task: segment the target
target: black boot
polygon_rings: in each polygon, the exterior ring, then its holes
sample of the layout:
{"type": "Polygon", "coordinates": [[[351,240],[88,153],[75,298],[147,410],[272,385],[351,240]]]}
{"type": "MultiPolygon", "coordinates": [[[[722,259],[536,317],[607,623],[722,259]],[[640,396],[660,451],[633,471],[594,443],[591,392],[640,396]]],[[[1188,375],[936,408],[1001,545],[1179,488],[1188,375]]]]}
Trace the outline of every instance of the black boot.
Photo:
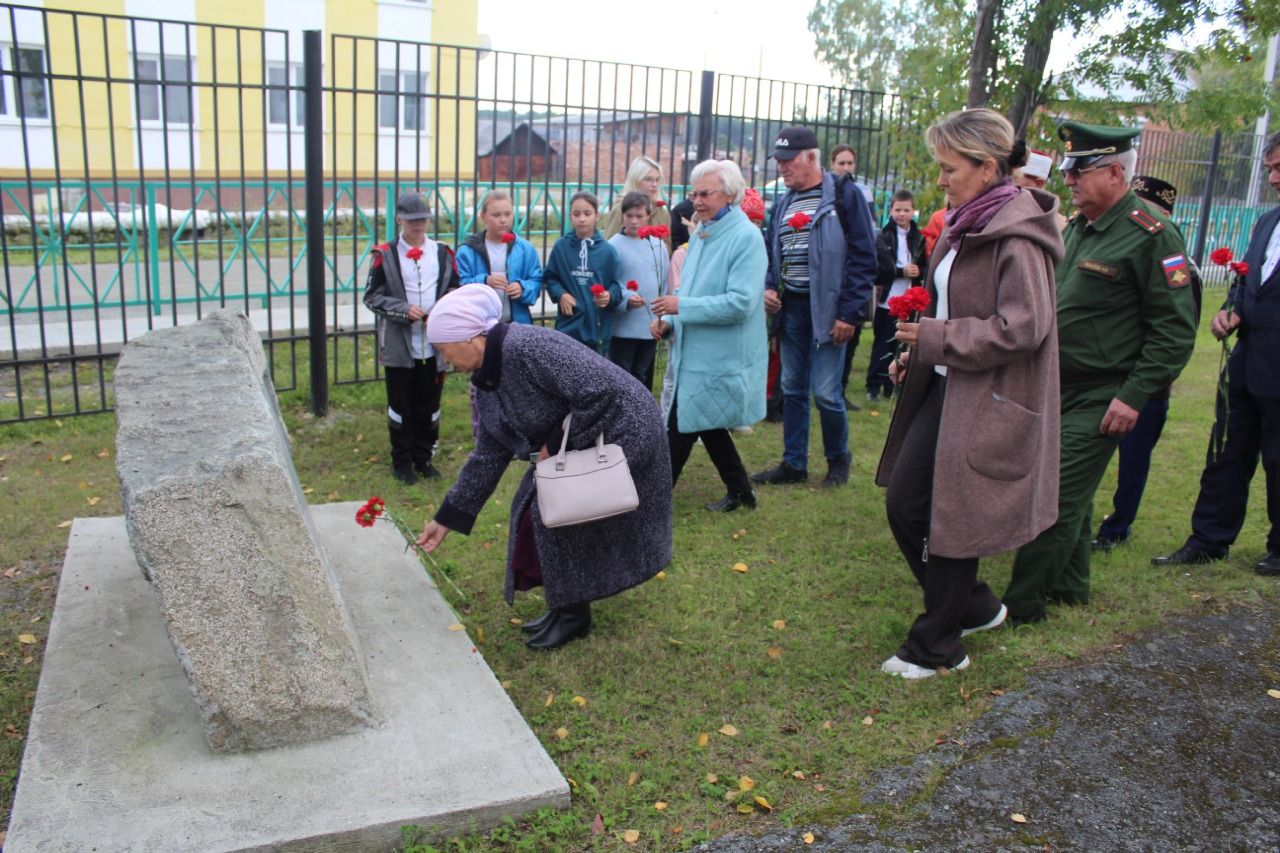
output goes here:
{"type": "Polygon", "coordinates": [[[542,630],[535,634],[526,642],[526,646],[532,649],[547,650],[558,648],[576,639],[587,635],[591,627],[590,603],[581,603],[552,610],[551,617],[542,630]]]}
{"type": "Polygon", "coordinates": [[[706,511],[730,513],[742,506],[754,510],[757,505],[754,492],[747,492],[746,494],[738,495],[731,493],[727,494],[720,501],[705,505],[706,511]]]}
{"type": "Polygon", "coordinates": [[[535,634],[544,628],[551,619],[553,615],[554,611],[549,610],[541,616],[520,625],[520,628],[524,633],[535,634]]]}
{"type": "Polygon", "coordinates": [[[828,472],[822,483],[822,488],[832,488],[844,485],[848,481],[850,472],[851,460],[847,457],[843,459],[828,462],[828,472]]]}

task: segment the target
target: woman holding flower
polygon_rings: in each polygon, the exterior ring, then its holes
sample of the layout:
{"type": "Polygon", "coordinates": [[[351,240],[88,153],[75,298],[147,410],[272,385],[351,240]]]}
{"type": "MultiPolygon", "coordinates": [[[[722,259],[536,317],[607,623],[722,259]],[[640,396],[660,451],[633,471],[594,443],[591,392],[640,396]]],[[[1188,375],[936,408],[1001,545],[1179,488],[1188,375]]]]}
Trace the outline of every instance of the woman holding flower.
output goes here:
{"type": "Polygon", "coordinates": [[[624,229],[608,241],[618,255],[618,279],[624,283],[622,297],[617,304],[609,355],[610,359],[647,386],[655,355],[656,343],[649,330],[653,317],[648,304],[664,292],[670,262],[665,244],[650,232],[649,220],[653,205],[649,196],[640,192],[631,192],[624,198],[622,204],[624,229]]]}
{"type": "Polygon", "coordinates": [[[1013,128],[1005,118],[986,108],[953,113],[927,131],[926,140],[938,166],[950,208],[926,278],[931,305],[917,322],[898,321],[895,339],[911,348],[889,370],[901,392],[875,480],[887,488],[886,511],[894,538],[924,594],[925,611],[916,619],[899,651],[882,664],[883,672],[911,679],[933,676],[939,668],[964,668],[970,663],[960,642],[964,634],[1000,626],[1008,611],[989,587],[976,579],[980,557],[1017,548],[1054,523],[1057,508],[1059,439],[1058,358],[1053,267],[1064,251],[1056,222],[1057,198],[1045,192],[1017,188],[1008,175],[1025,158],[1025,145],[1015,145],[1013,128]]]}
{"type": "Polygon", "coordinates": [[[612,518],[572,526],[547,528],[540,519],[531,467],[522,480],[511,505],[505,595],[509,604],[515,592],[543,585],[548,615],[522,626],[530,635],[529,648],[550,650],[587,634],[592,626],[590,603],[644,582],[669,563],[672,550],[670,463],[659,410],[651,394],[615,365],[559,333],[539,326],[499,323],[501,302],[491,288],[464,287],[444,298],[437,306],[428,329],[429,340],[457,370],[471,373],[480,422],[475,445],[432,521],[427,522],[417,543],[430,553],[453,531],[469,533],[513,458],[547,457],[561,446],[564,416],[572,414],[567,447],[575,451],[593,446],[598,435],[623,449],[640,500],[638,509],[612,518]]]}
{"type": "MultiPolygon", "coordinates": [[[[663,173],[660,164],[655,160],[647,156],[641,156],[633,160],[625,177],[622,191],[624,200],[630,193],[641,192],[650,198],[651,206],[650,225],[668,227],[668,236],[662,239],[669,255],[671,251],[671,239],[669,233],[671,218],[667,203],[661,196],[663,173]]],[[[623,220],[624,212],[622,204],[614,204],[607,215],[603,230],[605,237],[609,239],[623,231],[623,220]]]]}
{"type": "Polygon", "coordinates": [[[444,245],[425,237],[430,210],[420,193],[407,193],[398,198],[396,221],[401,231],[395,245],[381,244],[374,247],[363,302],[377,318],[378,357],[384,369],[393,476],[405,484],[413,484],[419,475],[430,478],[440,476],[432,464],[433,448],[439,436],[437,415],[444,381],[443,365],[438,362],[425,334],[428,315],[439,298],[459,285],[452,252],[444,245]]]}
{"type": "Polygon", "coordinates": [[[484,284],[493,288],[503,303],[503,322],[532,323],[530,308],[538,302],[542,284],[542,271],[537,250],[530,242],[519,237],[512,230],[514,212],[511,195],[507,190],[493,189],[484,196],[478,213],[484,230],[472,234],[457,252],[458,273],[462,284],[484,284]]]}

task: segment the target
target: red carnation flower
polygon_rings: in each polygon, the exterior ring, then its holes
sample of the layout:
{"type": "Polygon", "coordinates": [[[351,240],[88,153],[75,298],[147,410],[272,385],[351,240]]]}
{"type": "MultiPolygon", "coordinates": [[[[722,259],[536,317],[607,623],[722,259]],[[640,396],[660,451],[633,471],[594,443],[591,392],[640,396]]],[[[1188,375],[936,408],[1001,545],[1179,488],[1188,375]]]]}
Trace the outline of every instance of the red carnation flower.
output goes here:
{"type": "Polygon", "coordinates": [[[591,285],[590,290],[593,296],[597,296],[605,292],[606,292],[606,288],[600,283],[596,283],[591,285]]]}
{"type": "Polygon", "coordinates": [[[381,514],[385,509],[385,501],[379,497],[373,495],[366,503],[366,505],[371,512],[376,516],[381,514]]]}
{"type": "Polygon", "coordinates": [[[639,285],[636,280],[628,280],[626,283],[626,289],[633,291],[638,291],[639,285]]]}
{"type": "Polygon", "coordinates": [[[659,239],[666,239],[670,234],[670,229],[666,226],[659,225],[649,227],[650,235],[659,239]]]}
{"type": "Polygon", "coordinates": [[[506,244],[509,245],[516,241],[516,235],[512,232],[504,232],[501,236],[501,241],[506,244]]]}
{"type": "Polygon", "coordinates": [[[641,239],[646,239],[653,235],[653,226],[641,226],[637,231],[637,237],[641,239]]]}
{"type": "Polygon", "coordinates": [[[667,202],[659,199],[654,201],[654,206],[660,208],[667,206],[667,202]]]}
{"type": "Polygon", "coordinates": [[[358,524],[363,527],[372,527],[376,521],[377,514],[372,511],[370,504],[366,503],[359,508],[356,512],[355,519],[358,524]]]}
{"type": "Polygon", "coordinates": [[[798,211],[786,222],[792,229],[797,231],[802,229],[812,221],[811,217],[802,211],[798,211]]]}
{"type": "Polygon", "coordinates": [[[1210,260],[1215,264],[1221,266],[1228,266],[1232,261],[1234,256],[1232,250],[1228,247],[1220,247],[1212,251],[1210,255],[1210,260]]]}
{"type": "Polygon", "coordinates": [[[1242,277],[1247,276],[1249,270],[1249,266],[1247,262],[1241,261],[1239,262],[1233,262],[1228,265],[1231,271],[1242,277]]]}
{"type": "Polygon", "coordinates": [[[423,253],[422,249],[419,247],[411,247],[406,252],[406,257],[415,262],[417,262],[422,257],[423,253]]]}
{"type": "Polygon", "coordinates": [[[891,315],[898,320],[907,321],[914,315],[927,309],[931,303],[931,298],[928,292],[924,287],[915,286],[909,288],[903,295],[890,298],[888,302],[888,309],[891,315]]]}

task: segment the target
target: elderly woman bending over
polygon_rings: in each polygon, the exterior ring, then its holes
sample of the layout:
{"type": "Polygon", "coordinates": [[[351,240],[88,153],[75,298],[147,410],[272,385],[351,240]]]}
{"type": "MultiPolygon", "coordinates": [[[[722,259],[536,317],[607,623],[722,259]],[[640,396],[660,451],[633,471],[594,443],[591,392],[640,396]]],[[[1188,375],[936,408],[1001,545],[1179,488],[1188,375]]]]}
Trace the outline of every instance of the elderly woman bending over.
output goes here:
{"type": "Polygon", "coordinates": [[[705,161],[696,166],[691,175],[697,224],[682,271],[679,295],[661,296],[653,302],[655,338],[671,333],[673,339],[668,377],[673,380],[663,395],[674,482],[700,437],[727,490],[725,497],[705,507],[712,511],[729,512],[743,506],[754,509],[757,503],[748,476],[729,432],[732,427],[754,423],[764,417],[767,344],[763,299],[767,254],[759,230],[740,209],[746,187],[739,166],[727,161],[705,161]]]}
{"type": "Polygon", "coordinates": [[[505,594],[509,604],[515,591],[543,585],[549,613],[523,626],[531,635],[528,647],[550,650],[587,634],[591,626],[590,602],[623,591],[652,577],[672,559],[672,532],[670,463],[659,410],[651,394],[623,370],[559,332],[534,325],[500,324],[501,301],[491,287],[463,287],[437,302],[427,332],[431,344],[455,369],[472,374],[479,425],[475,446],[433,520],[427,522],[417,544],[433,552],[452,529],[467,534],[513,458],[558,451],[565,415],[572,414],[567,448],[575,450],[591,447],[602,431],[607,442],[622,446],[640,500],[639,509],[619,516],[574,526],[548,528],[540,521],[531,469],[523,478],[512,503],[505,594]]]}

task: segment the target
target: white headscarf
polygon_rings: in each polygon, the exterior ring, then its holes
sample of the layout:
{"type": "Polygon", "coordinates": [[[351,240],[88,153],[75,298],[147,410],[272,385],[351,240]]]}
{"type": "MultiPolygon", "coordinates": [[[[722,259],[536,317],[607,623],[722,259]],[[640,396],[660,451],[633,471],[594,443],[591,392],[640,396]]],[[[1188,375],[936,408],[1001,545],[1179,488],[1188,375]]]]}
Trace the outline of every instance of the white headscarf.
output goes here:
{"type": "Polygon", "coordinates": [[[429,314],[426,332],[428,343],[433,345],[464,342],[485,333],[500,321],[502,310],[501,300],[493,288],[482,284],[473,284],[463,286],[447,294],[438,301],[429,314]]]}

